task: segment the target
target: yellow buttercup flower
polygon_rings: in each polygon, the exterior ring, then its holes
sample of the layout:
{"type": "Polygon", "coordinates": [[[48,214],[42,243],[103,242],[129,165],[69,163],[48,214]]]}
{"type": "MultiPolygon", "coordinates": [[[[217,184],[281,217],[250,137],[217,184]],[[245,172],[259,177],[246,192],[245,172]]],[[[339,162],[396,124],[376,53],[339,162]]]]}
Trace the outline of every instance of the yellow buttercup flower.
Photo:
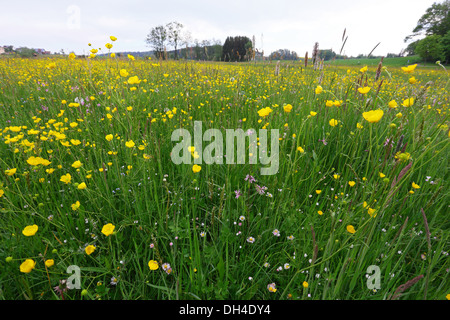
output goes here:
{"type": "Polygon", "coordinates": [[[194,166],[193,164],[192,171],[195,173],[197,173],[201,171],[201,166],[195,164],[194,166]]]}
{"type": "Polygon", "coordinates": [[[36,262],[34,260],[30,259],[26,259],[20,266],[20,272],[25,273],[29,273],[35,268],[36,262]]]}
{"type": "Polygon", "coordinates": [[[322,93],[323,92],[323,88],[319,85],[318,85],[315,90],[315,93],[318,94],[322,93]]]}
{"type": "Polygon", "coordinates": [[[74,162],[71,166],[74,168],[80,168],[82,165],[82,163],[78,160],[74,162]]]}
{"type": "Polygon", "coordinates": [[[61,175],[60,181],[65,183],[67,184],[71,182],[71,175],[68,173],[66,174],[62,176],[61,175]]]}
{"type": "Polygon", "coordinates": [[[291,106],[293,105],[288,104],[286,105],[284,105],[283,108],[286,113],[290,113],[293,107],[291,106]]]}
{"type": "Polygon", "coordinates": [[[377,110],[373,110],[366,112],[363,113],[363,115],[364,119],[371,123],[375,123],[381,120],[382,117],[384,113],[383,110],[379,109],[377,110]]]}
{"type": "Polygon", "coordinates": [[[404,72],[408,74],[414,72],[414,71],[417,66],[417,64],[413,64],[415,65],[410,65],[406,67],[401,67],[401,68],[404,72]]]}
{"type": "Polygon", "coordinates": [[[391,100],[388,104],[389,108],[397,108],[398,105],[396,101],[395,100],[391,100]]]}
{"type": "Polygon", "coordinates": [[[48,268],[53,266],[54,264],[54,260],[52,259],[48,259],[46,260],[45,261],[45,266],[48,267],[48,268]]]}
{"type": "Polygon", "coordinates": [[[354,234],[356,231],[354,227],[355,226],[349,225],[346,227],[346,229],[349,233],[354,234]]]}
{"type": "Polygon", "coordinates": [[[86,254],[90,255],[91,254],[96,250],[96,247],[93,245],[88,245],[85,249],[86,254]]]}
{"type": "Polygon", "coordinates": [[[80,203],[81,202],[77,201],[75,203],[71,205],[72,210],[74,210],[74,211],[78,209],[80,207],[80,203]]]}
{"type": "Polygon", "coordinates": [[[348,183],[350,187],[352,187],[356,184],[355,181],[349,181],[348,183]]]}
{"type": "Polygon", "coordinates": [[[86,189],[87,186],[85,182],[83,182],[79,184],[77,188],[80,190],[86,189]]]}
{"type": "Polygon", "coordinates": [[[414,189],[418,189],[421,187],[419,185],[414,182],[412,182],[412,186],[414,189]]]}
{"type": "Polygon", "coordinates": [[[114,36],[110,36],[111,41],[115,41],[118,39],[114,36]]]}
{"type": "Polygon", "coordinates": [[[269,107],[265,107],[267,108],[260,109],[258,112],[258,115],[261,117],[265,117],[269,115],[273,110],[269,107]]]}
{"type": "Polygon", "coordinates": [[[27,163],[34,166],[37,166],[41,164],[45,166],[48,166],[51,162],[47,160],[40,157],[36,157],[32,156],[27,159],[27,163]]]}
{"type": "Polygon", "coordinates": [[[129,83],[127,84],[138,84],[142,81],[140,80],[139,80],[138,76],[132,76],[134,77],[130,77],[127,82],[129,83]]]}
{"type": "Polygon", "coordinates": [[[371,89],[370,87],[359,87],[358,90],[359,93],[363,94],[367,94],[371,89]]]}
{"type": "Polygon", "coordinates": [[[109,223],[105,225],[104,225],[101,231],[105,236],[108,236],[112,234],[115,228],[115,226],[113,224],[109,223]]]}
{"type": "Polygon", "coordinates": [[[148,263],[148,266],[150,270],[157,270],[159,267],[158,262],[154,260],[150,260],[148,263]]]}
{"type": "Polygon", "coordinates": [[[342,105],[343,101],[341,100],[335,100],[333,103],[334,106],[339,107],[342,105]]]}
{"type": "Polygon", "coordinates": [[[10,176],[14,175],[17,171],[17,168],[13,168],[11,169],[5,170],[5,174],[9,176],[10,176]]]}
{"type": "Polygon", "coordinates": [[[369,69],[367,68],[369,67],[365,66],[359,70],[361,71],[360,72],[364,73],[369,69]]]}
{"type": "Polygon", "coordinates": [[[340,121],[333,119],[332,118],[329,122],[330,126],[335,127],[338,123],[340,121]]]}
{"type": "Polygon", "coordinates": [[[130,140],[126,142],[125,145],[125,146],[129,148],[133,148],[135,146],[135,142],[134,144],[133,140],[130,140]]]}
{"type": "Polygon", "coordinates": [[[120,76],[125,77],[127,77],[129,74],[126,69],[122,69],[119,71],[120,75],[120,76]]]}
{"type": "Polygon", "coordinates": [[[111,141],[113,139],[113,135],[111,134],[109,134],[105,136],[105,138],[107,141],[111,141]]]}
{"type": "Polygon", "coordinates": [[[25,227],[22,232],[23,235],[27,236],[31,236],[35,235],[38,230],[38,227],[35,223],[34,225],[30,225],[25,227]]]}
{"type": "Polygon", "coordinates": [[[413,105],[414,103],[414,98],[408,98],[410,99],[405,99],[402,104],[402,106],[407,107],[409,107],[413,105]]]}
{"type": "Polygon", "coordinates": [[[300,153],[304,153],[305,152],[303,148],[299,146],[297,149],[300,153]]]}

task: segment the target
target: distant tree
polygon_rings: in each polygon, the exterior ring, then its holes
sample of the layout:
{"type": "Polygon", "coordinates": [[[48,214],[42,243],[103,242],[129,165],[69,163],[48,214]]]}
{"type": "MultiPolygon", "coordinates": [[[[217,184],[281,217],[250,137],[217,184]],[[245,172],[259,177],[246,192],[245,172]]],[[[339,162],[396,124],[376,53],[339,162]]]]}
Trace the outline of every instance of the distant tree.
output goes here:
{"type": "Polygon", "coordinates": [[[438,60],[444,60],[444,49],[441,44],[442,37],[438,35],[430,35],[419,41],[414,51],[425,61],[430,62],[434,62],[438,60]]]}
{"type": "Polygon", "coordinates": [[[237,36],[233,37],[227,37],[224,43],[222,50],[222,61],[244,61],[247,57],[247,49],[252,46],[251,41],[248,37],[244,36],[237,36]]]}
{"type": "Polygon", "coordinates": [[[446,0],[441,3],[433,3],[426,11],[418,21],[416,26],[413,30],[413,34],[406,37],[405,42],[409,40],[414,37],[424,34],[427,36],[432,35],[437,35],[444,36],[450,29],[450,0],[446,0]]]}
{"type": "Polygon", "coordinates": [[[173,46],[174,48],[175,59],[178,59],[178,54],[177,50],[179,45],[183,42],[183,35],[182,30],[184,26],[180,23],[175,21],[167,24],[166,27],[167,33],[167,37],[169,44],[173,46]]]}
{"type": "Polygon", "coordinates": [[[147,35],[146,42],[149,46],[153,48],[155,52],[155,56],[159,59],[165,59],[165,54],[164,56],[165,51],[166,43],[168,40],[168,34],[167,29],[162,24],[151,29],[150,33],[147,35]]]}
{"type": "Polygon", "coordinates": [[[219,42],[219,44],[216,43],[211,46],[212,50],[211,54],[212,60],[216,61],[220,61],[222,56],[222,46],[219,42]]]}
{"type": "Polygon", "coordinates": [[[33,49],[26,47],[19,47],[21,48],[17,48],[16,51],[19,56],[24,58],[28,58],[34,56],[36,53],[37,52],[33,49]]]}
{"type": "Polygon", "coordinates": [[[273,52],[269,55],[269,59],[272,60],[298,60],[298,56],[296,52],[288,50],[289,49],[278,49],[278,50],[273,52]]]}
{"type": "Polygon", "coordinates": [[[442,47],[445,60],[445,63],[450,63],[450,29],[441,39],[441,45],[442,47]]]}
{"type": "Polygon", "coordinates": [[[332,59],[336,57],[336,53],[332,50],[331,49],[328,49],[324,50],[319,50],[319,57],[324,60],[327,61],[332,59]]]}
{"type": "Polygon", "coordinates": [[[408,57],[409,56],[417,54],[415,50],[417,45],[420,40],[416,40],[416,41],[410,43],[405,50],[405,51],[408,57]]]}
{"type": "Polygon", "coordinates": [[[10,53],[14,52],[13,46],[12,45],[8,45],[3,47],[5,51],[5,53],[10,53]]]}
{"type": "Polygon", "coordinates": [[[426,11],[418,21],[416,26],[413,30],[413,34],[407,36],[403,41],[407,42],[416,37],[425,35],[425,38],[421,40],[417,40],[409,44],[405,50],[409,56],[410,55],[419,54],[422,58],[426,56],[427,62],[435,59],[434,57],[441,55],[441,57],[448,61],[450,60],[450,56],[446,53],[450,51],[449,45],[446,34],[450,31],[450,0],[446,0],[441,3],[433,3],[426,11]],[[422,41],[431,36],[438,36],[423,42],[422,41]],[[419,47],[420,41],[423,44],[419,47]],[[437,53],[442,50],[441,54],[437,53]],[[439,40],[439,44],[435,41],[439,40]],[[419,49],[420,53],[416,50],[419,49]]]}

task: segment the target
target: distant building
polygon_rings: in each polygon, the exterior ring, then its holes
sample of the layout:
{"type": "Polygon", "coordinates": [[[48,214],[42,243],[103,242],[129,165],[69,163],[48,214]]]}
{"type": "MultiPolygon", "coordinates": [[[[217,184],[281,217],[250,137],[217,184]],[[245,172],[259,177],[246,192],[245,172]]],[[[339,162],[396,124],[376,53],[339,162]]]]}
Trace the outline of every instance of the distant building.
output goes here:
{"type": "Polygon", "coordinates": [[[0,46],[0,54],[4,54],[5,52],[5,50],[3,46],[0,46]]]}
{"type": "Polygon", "coordinates": [[[37,54],[42,54],[42,55],[46,54],[50,54],[50,51],[46,51],[45,49],[39,48],[38,49],[34,49],[37,54]]]}

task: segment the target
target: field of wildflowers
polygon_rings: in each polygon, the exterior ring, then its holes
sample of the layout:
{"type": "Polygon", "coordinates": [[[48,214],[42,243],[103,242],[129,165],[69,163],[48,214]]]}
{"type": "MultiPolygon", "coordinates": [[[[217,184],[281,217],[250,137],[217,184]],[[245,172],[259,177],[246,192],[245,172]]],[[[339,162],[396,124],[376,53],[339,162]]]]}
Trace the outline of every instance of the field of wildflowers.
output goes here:
{"type": "MultiPolygon", "coordinates": [[[[132,57],[98,56],[95,48],[89,58],[73,56],[48,59],[0,58],[0,299],[218,299],[282,299],[419,299],[442,300],[450,297],[448,200],[449,110],[448,72],[441,66],[370,67],[331,65],[316,68],[308,61],[276,63],[235,63],[143,60],[132,57]],[[279,169],[275,175],[260,175],[261,164],[173,164],[171,133],[180,127],[192,131],[194,121],[201,121],[204,129],[279,129],[279,169]]],[[[190,149],[193,158],[202,150],[190,149]]]]}

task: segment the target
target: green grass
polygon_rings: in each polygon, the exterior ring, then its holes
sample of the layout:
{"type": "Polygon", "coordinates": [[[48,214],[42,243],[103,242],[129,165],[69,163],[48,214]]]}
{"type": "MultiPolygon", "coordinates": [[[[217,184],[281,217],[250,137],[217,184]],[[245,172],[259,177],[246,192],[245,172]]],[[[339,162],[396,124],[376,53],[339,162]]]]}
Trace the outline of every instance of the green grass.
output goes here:
{"type": "MultiPolygon", "coordinates": [[[[426,63],[417,55],[412,56],[387,58],[383,58],[383,66],[392,67],[399,67],[417,64],[421,67],[434,67],[437,71],[440,67],[433,63],[426,63]]],[[[338,59],[334,60],[326,61],[326,64],[332,65],[347,66],[370,66],[377,67],[381,59],[377,58],[364,58],[360,59],[354,58],[349,59],[338,59]]]]}

